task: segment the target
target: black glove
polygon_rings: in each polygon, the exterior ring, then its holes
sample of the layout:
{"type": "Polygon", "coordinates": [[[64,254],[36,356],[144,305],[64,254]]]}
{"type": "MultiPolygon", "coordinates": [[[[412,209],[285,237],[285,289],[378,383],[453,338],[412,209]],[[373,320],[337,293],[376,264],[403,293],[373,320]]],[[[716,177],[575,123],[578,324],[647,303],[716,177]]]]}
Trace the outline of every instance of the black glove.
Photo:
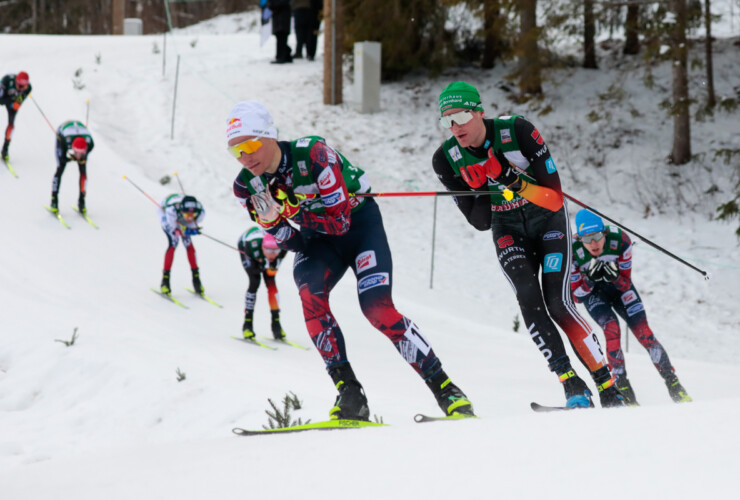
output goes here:
{"type": "Polygon", "coordinates": [[[601,273],[602,275],[602,281],[608,282],[612,282],[616,280],[619,276],[619,270],[616,262],[610,261],[603,264],[601,273]]]}
{"type": "Polygon", "coordinates": [[[594,282],[614,282],[619,276],[619,271],[616,263],[593,259],[588,269],[584,271],[584,272],[589,279],[594,282]]]}
{"type": "Polygon", "coordinates": [[[597,282],[602,280],[603,269],[605,262],[601,260],[592,259],[589,264],[588,268],[584,270],[584,274],[593,282],[597,282]]]}

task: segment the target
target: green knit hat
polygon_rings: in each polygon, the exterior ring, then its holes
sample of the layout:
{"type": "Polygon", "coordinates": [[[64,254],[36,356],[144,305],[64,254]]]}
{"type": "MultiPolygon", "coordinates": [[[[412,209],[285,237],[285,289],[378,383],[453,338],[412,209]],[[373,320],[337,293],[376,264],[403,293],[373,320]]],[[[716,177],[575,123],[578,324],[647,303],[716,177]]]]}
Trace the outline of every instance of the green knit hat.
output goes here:
{"type": "Polygon", "coordinates": [[[475,87],[465,82],[460,81],[449,84],[441,93],[439,97],[439,106],[441,114],[449,109],[456,108],[471,109],[479,111],[483,110],[480,95],[475,87]]]}

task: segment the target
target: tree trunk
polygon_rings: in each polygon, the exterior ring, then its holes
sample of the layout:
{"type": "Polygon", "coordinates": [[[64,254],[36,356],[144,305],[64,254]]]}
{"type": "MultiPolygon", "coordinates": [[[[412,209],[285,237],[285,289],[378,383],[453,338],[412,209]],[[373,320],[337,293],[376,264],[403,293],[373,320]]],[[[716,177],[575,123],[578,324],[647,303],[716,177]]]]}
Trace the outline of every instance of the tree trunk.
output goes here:
{"type": "Polygon", "coordinates": [[[671,163],[679,165],[687,163],[691,159],[690,117],[688,83],[687,54],[688,50],[686,37],[687,19],[687,7],[686,0],[671,0],[670,6],[675,18],[675,22],[671,30],[672,69],[673,77],[673,103],[672,112],[674,120],[674,128],[673,147],[670,157],[671,163]]]}
{"type": "Polygon", "coordinates": [[[125,0],[112,0],[112,35],[123,35],[123,28],[125,13],[125,0]]]}
{"type": "Polygon", "coordinates": [[[594,12],[593,8],[594,0],[584,0],[584,55],[583,68],[596,69],[598,68],[595,51],[595,25],[594,12]]]}
{"type": "Polygon", "coordinates": [[[639,13],[640,9],[639,4],[631,3],[627,6],[627,14],[625,24],[625,44],[623,48],[623,54],[628,55],[635,55],[639,53],[640,46],[639,39],[639,13]]]}
{"type": "Polygon", "coordinates": [[[342,104],[342,69],[343,35],[344,28],[342,16],[341,0],[324,0],[324,39],[325,43],[324,52],[324,83],[323,102],[327,105],[335,105],[342,104]]]}
{"type": "Polygon", "coordinates": [[[705,40],[706,58],[707,86],[707,108],[712,109],[716,106],[716,101],[713,77],[713,54],[711,28],[711,17],[710,0],[705,0],[705,30],[706,42],[705,40]]]}
{"type": "Polygon", "coordinates": [[[501,43],[496,24],[500,14],[500,0],[484,0],[484,45],[481,63],[481,67],[485,69],[489,69],[494,67],[495,61],[500,55],[500,51],[501,43]]]}
{"type": "Polygon", "coordinates": [[[522,95],[533,94],[542,94],[539,54],[538,45],[538,29],[536,23],[536,14],[537,0],[519,0],[520,22],[520,32],[519,47],[520,51],[519,64],[519,88],[522,95]]]}

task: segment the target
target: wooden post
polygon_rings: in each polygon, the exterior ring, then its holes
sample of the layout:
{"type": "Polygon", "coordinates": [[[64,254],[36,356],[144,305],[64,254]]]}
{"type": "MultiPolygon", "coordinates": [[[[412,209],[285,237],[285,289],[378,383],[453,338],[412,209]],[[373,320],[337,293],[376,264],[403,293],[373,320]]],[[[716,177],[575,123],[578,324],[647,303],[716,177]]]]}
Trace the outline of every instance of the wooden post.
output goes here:
{"type": "Polygon", "coordinates": [[[125,14],[125,0],[112,0],[112,35],[123,35],[123,26],[125,14]]]}
{"type": "Polygon", "coordinates": [[[335,105],[342,104],[342,63],[343,41],[343,26],[341,0],[324,0],[324,38],[325,42],[324,53],[324,104],[329,105],[335,105]]]}

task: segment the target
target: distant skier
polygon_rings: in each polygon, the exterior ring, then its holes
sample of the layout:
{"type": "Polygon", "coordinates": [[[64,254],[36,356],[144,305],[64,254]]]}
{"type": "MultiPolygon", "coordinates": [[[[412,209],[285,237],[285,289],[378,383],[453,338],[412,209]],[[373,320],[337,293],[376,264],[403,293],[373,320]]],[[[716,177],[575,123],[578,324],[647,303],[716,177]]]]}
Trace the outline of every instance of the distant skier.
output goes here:
{"type": "Polygon", "coordinates": [[[449,191],[476,191],[481,195],[455,197],[454,201],[469,223],[479,231],[491,231],[499,266],[516,295],[525,325],[532,339],[564,387],[567,407],[593,407],[590,390],[573,368],[555,323],[564,331],[582,362],[587,366],[596,385],[602,407],[624,406],[624,399],[616,388],[604,355],[593,331],[578,313],[569,293],[570,230],[558,172],[548,146],[533,124],[519,115],[486,119],[478,89],[464,82],[454,82],[444,88],[439,97],[440,123],[452,134],[433,154],[432,166],[440,181],[449,191]]]}
{"type": "Polygon", "coordinates": [[[616,226],[605,226],[601,218],[585,209],[578,212],[575,219],[577,234],[573,241],[573,252],[571,288],[576,302],[582,302],[590,315],[604,331],[608,361],[613,373],[617,378],[616,384],[628,403],[637,405],[635,394],[627,377],[624,356],[621,347],[621,335],[617,314],[625,320],[629,328],[641,344],[648,352],[653,363],[666,384],[671,398],[676,402],[688,402],[693,401],[678,380],[665,349],[655,337],[648,324],[644,305],[631,279],[632,261],[632,245],[629,236],[616,226]]]}
{"type": "Polygon", "coordinates": [[[23,102],[29,95],[32,89],[30,82],[28,72],[22,71],[17,74],[6,74],[0,81],[0,104],[6,107],[8,118],[8,123],[5,132],[4,141],[0,155],[4,159],[8,160],[8,151],[14,127],[15,117],[23,102]]]}
{"type": "Polygon", "coordinates": [[[279,317],[280,313],[276,283],[275,277],[279,266],[287,252],[279,248],[273,236],[262,229],[253,227],[243,233],[238,242],[238,246],[243,267],[248,276],[249,282],[245,297],[245,312],[243,328],[243,334],[245,339],[254,339],[253,318],[257,293],[263,276],[268,294],[268,301],[272,317],[271,326],[273,337],[277,340],[285,339],[285,333],[282,329],[279,317]]]}
{"type": "Polygon", "coordinates": [[[172,194],[163,200],[158,211],[162,228],[168,239],[168,247],[165,254],[163,274],[160,291],[164,294],[171,294],[170,276],[175,250],[181,237],[186,250],[192,273],[193,288],[197,294],[203,294],[204,290],[200,278],[195,248],[191,240],[192,236],[200,234],[200,224],[205,216],[205,211],[202,205],[194,196],[179,194],[172,194]]]}
{"type": "Polygon", "coordinates": [[[339,393],[330,414],[331,419],[368,420],[370,413],[366,396],[350,365],[345,346],[345,338],[329,305],[330,292],[349,269],[357,277],[357,294],[362,311],[371,324],[388,338],[404,359],[424,380],[446,415],[473,415],[472,405],[463,392],[450,380],[428,341],[414,322],[397,311],[392,300],[393,275],[391,254],[378,205],[372,198],[351,196],[371,190],[367,176],[321,138],[311,135],[292,141],[278,141],[273,118],[258,101],[239,102],[230,112],[227,124],[227,148],[243,167],[234,183],[234,193],[256,222],[274,236],[280,248],[296,252],[293,273],[301,300],[307,329],[339,393]]]}
{"type": "Polygon", "coordinates": [[[88,154],[94,149],[94,143],[89,131],[80,121],[68,121],[60,125],[57,131],[56,150],[57,168],[53,178],[51,198],[51,208],[54,213],[58,213],[58,195],[62,176],[68,161],[74,161],[78,164],[80,176],[79,181],[79,189],[78,208],[81,213],[86,214],[86,206],[85,202],[87,177],[86,172],[88,154]]]}

